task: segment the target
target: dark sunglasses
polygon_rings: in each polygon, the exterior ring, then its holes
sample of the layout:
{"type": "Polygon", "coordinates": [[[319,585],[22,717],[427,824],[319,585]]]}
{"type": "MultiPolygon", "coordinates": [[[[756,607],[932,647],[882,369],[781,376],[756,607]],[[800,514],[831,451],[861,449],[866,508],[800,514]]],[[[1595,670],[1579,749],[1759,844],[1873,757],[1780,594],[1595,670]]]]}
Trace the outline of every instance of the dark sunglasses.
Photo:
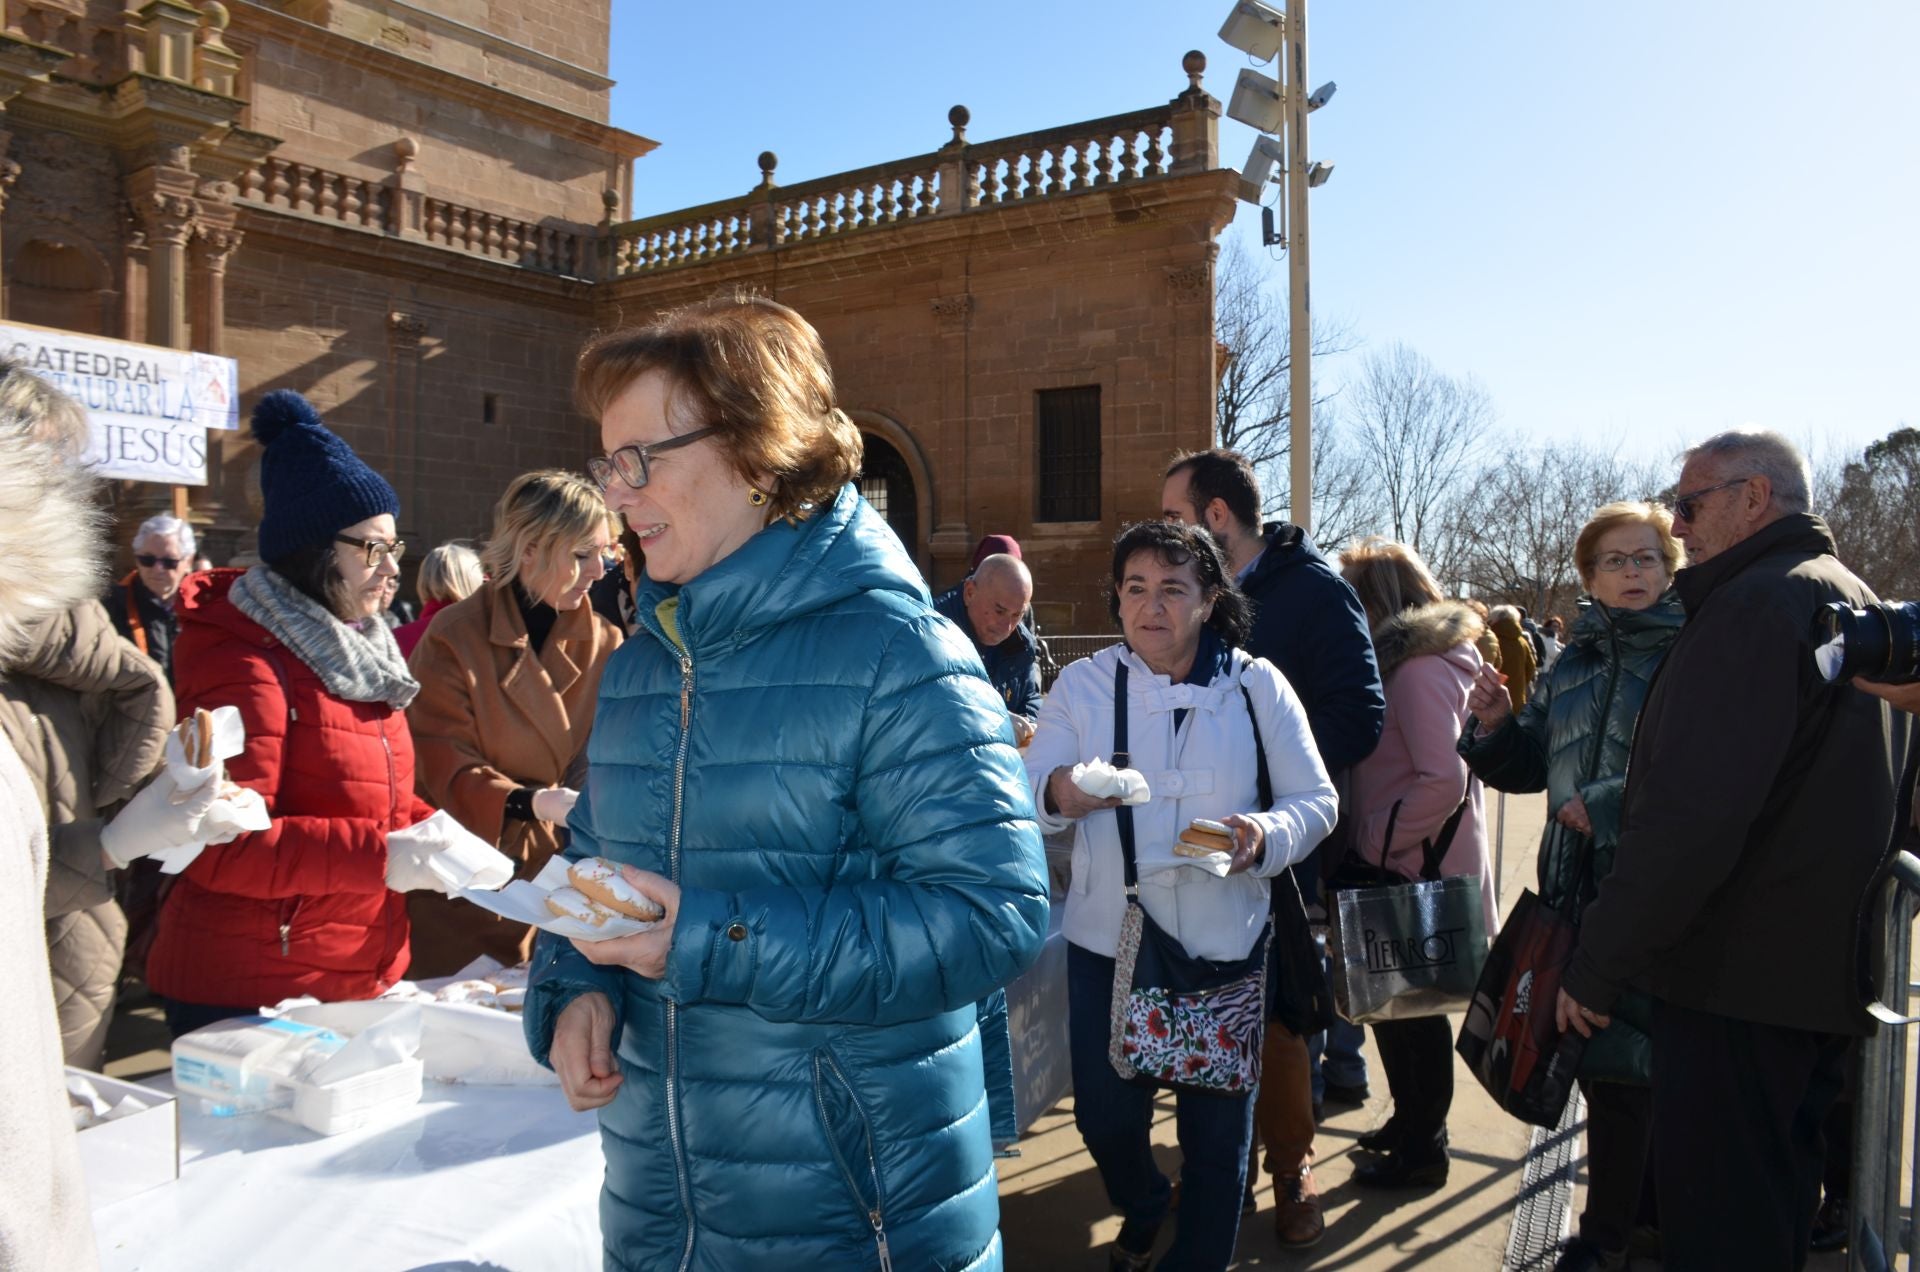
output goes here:
{"type": "Polygon", "coordinates": [[[649,481],[651,459],[660,454],[692,443],[716,431],[715,427],[709,426],[661,442],[648,445],[633,444],[619,448],[607,455],[590,459],[587,464],[588,473],[604,493],[616,474],[632,489],[642,489],[649,481]]]}
{"type": "Polygon", "coordinates": [[[182,558],[167,556],[159,556],[147,554],[136,554],[134,559],[139,566],[150,568],[159,565],[168,570],[173,570],[181,564],[182,558]]]}
{"type": "Polygon", "coordinates": [[[1752,478],[1748,476],[1723,482],[1676,497],[1670,502],[1674,516],[1678,519],[1691,522],[1694,517],[1697,502],[1706,495],[1725,489],[1743,484],[1752,478]]]}
{"type": "Polygon", "coordinates": [[[388,541],[363,539],[341,534],[335,534],[334,541],[363,549],[365,556],[365,564],[370,568],[376,568],[381,557],[390,557],[396,564],[403,558],[406,546],[404,541],[399,539],[388,541]]]}

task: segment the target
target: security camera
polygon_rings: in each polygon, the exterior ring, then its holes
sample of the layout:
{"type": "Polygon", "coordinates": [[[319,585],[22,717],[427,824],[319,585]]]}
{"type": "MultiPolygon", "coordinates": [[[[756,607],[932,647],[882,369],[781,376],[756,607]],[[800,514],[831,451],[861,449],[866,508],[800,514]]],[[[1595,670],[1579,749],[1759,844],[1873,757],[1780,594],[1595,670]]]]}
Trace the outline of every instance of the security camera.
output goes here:
{"type": "Polygon", "coordinates": [[[1256,139],[1248,159],[1241,172],[1242,180],[1239,198],[1258,205],[1266,187],[1273,178],[1275,166],[1284,167],[1284,149],[1276,138],[1261,136],[1256,139]]]}
{"type": "Polygon", "coordinates": [[[1315,188],[1325,183],[1331,176],[1335,165],[1330,162],[1315,161],[1309,166],[1306,176],[1308,188],[1315,188]]]}
{"type": "Polygon", "coordinates": [[[1219,33],[1221,39],[1230,46],[1246,53],[1259,61],[1270,61],[1278,54],[1284,42],[1283,26],[1285,18],[1282,12],[1255,0],[1240,0],[1234,7],[1219,33]]]}
{"type": "Polygon", "coordinates": [[[1227,109],[1229,117],[1264,133],[1277,133],[1282,129],[1284,122],[1282,90],[1278,82],[1250,69],[1241,69],[1227,109]]]}
{"type": "Polygon", "coordinates": [[[1336,82],[1329,81],[1314,91],[1307,99],[1307,107],[1309,112],[1317,110],[1331,100],[1337,90],[1336,82]]]}

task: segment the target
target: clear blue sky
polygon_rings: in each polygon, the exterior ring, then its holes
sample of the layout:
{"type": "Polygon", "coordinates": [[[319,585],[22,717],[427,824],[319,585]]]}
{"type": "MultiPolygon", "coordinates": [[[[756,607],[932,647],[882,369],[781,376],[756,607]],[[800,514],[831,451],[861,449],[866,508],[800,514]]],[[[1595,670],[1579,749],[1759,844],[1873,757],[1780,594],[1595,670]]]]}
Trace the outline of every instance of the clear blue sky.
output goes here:
{"type": "MultiPolygon", "coordinates": [[[[1492,393],[1504,427],[1666,455],[1686,438],[1744,422],[1776,427],[1825,447],[1854,449],[1903,423],[1920,423],[1920,172],[1920,5],[1904,0],[1625,0],[1609,5],[1318,1],[1310,14],[1310,80],[1339,82],[1336,100],[1312,116],[1312,156],[1337,163],[1335,177],[1312,195],[1315,311],[1345,318],[1368,346],[1405,341],[1451,373],[1477,376],[1492,393]]],[[[636,209],[642,216],[744,192],[758,180],[755,155],[773,148],[788,183],[933,149],[948,138],[947,107],[967,103],[977,141],[1142,107],[1171,98],[1186,85],[1179,59],[1191,47],[1209,56],[1208,88],[1224,100],[1245,58],[1217,40],[1224,0],[1111,0],[1103,5],[979,0],[966,4],[736,0],[723,6],[615,0],[613,121],[663,143],[636,165],[636,209]]],[[[1222,162],[1238,167],[1252,144],[1249,129],[1223,120],[1222,162]]],[[[1257,248],[1258,213],[1246,208],[1232,230],[1257,248]]]]}

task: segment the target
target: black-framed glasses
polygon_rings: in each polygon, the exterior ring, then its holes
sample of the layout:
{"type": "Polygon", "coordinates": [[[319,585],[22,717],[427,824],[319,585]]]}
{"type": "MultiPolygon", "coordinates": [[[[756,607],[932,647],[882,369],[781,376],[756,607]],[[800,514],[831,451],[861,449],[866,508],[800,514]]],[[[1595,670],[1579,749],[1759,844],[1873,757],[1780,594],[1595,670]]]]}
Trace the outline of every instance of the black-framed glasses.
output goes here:
{"type": "Polygon", "coordinates": [[[136,554],[134,559],[138,565],[148,568],[158,565],[167,570],[174,570],[180,565],[183,558],[168,556],[162,556],[147,554],[136,554]]]}
{"type": "Polygon", "coordinates": [[[1703,497],[1714,492],[1743,484],[1751,479],[1751,475],[1727,481],[1674,497],[1670,504],[1675,518],[1691,522],[1694,518],[1697,502],[1703,497]]]}
{"type": "Polygon", "coordinates": [[[1659,552],[1649,550],[1629,554],[1616,552],[1607,553],[1598,557],[1595,563],[1596,568],[1601,572],[1612,573],[1624,570],[1629,563],[1643,573],[1647,573],[1664,564],[1664,558],[1659,552]]]}
{"type": "Polygon", "coordinates": [[[587,464],[588,473],[602,491],[606,490],[616,475],[632,489],[641,489],[649,482],[651,458],[662,453],[687,445],[717,431],[714,426],[709,426],[659,442],[647,445],[634,444],[618,448],[609,454],[591,459],[587,464]]]}
{"type": "Polygon", "coordinates": [[[397,565],[404,556],[406,546],[404,540],[398,539],[387,541],[372,539],[363,539],[343,534],[335,534],[334,541],[363,549],[366,564],[368,568],[377,568],[382,558],[389,558],[397,565]]]}

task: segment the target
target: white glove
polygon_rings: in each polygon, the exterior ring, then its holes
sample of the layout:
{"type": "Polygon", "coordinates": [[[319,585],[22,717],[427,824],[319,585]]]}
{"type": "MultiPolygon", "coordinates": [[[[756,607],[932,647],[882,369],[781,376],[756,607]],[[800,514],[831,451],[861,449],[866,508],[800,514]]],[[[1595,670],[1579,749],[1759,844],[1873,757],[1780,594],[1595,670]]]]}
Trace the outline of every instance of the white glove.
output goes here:
{"type": "Polygon", "coordinates": [[[117,867],[123,868],[141,856],[155,856],[199,843],[202,824],[220,789],[217,770],[208,770],[208,779],[190,790],[179,789],[169,771],[163,770],[127,804],[101,831],[101,848],[117,867]]]}
{"type": "Polygon", "coordinates": [[[579,798],[579,791],[564,787],[539,789],[531,798],[531,809],[536,819],[552,823],[564,823],[579,798]]]}
{"type": "Polygon", "coordinates": [[[412,827],[387,833],[386,843],[389,856],[386,877],[388,889],[400,892],[428,889],[451,894],[470,888],[490,890],[504,886],[513,877],[513,862],[441,810],[412,827]]]}

